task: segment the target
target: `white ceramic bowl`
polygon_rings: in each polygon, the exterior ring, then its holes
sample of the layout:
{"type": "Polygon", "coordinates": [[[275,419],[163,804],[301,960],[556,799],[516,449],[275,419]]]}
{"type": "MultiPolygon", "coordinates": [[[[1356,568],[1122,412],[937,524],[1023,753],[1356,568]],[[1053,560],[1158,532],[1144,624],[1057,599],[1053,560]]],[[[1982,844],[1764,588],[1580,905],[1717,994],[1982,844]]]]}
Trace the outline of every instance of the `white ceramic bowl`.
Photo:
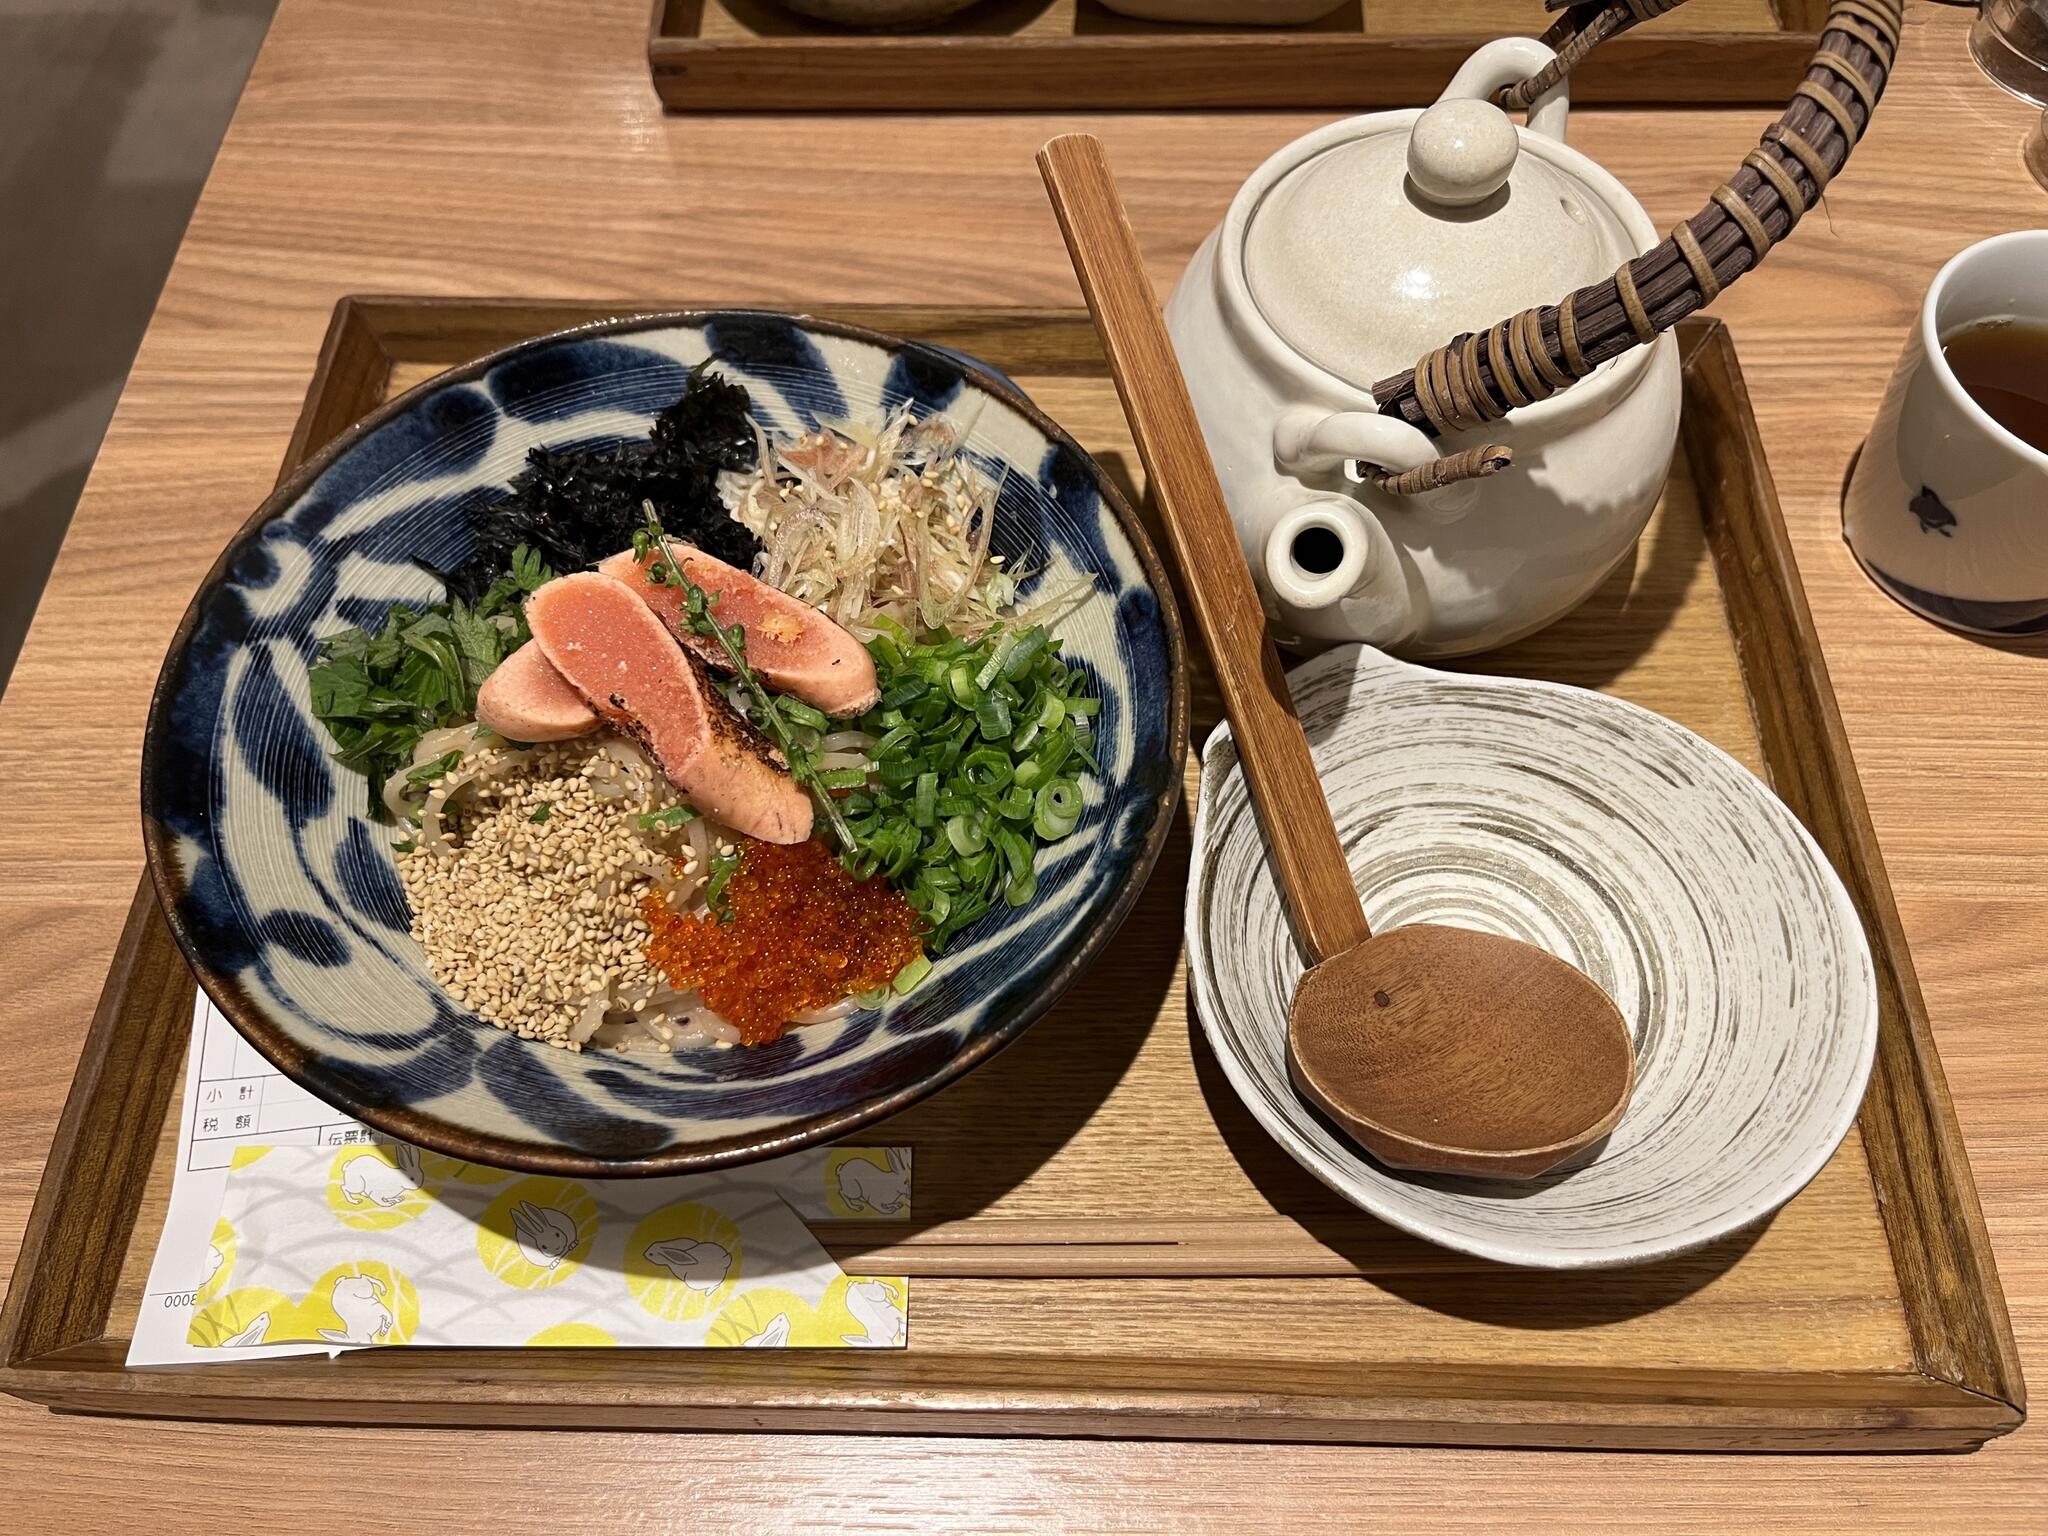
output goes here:
{"type": "Polygon", "coordinates": [[[1342,0],[1102,0],[1108,9],[1139,19],[1174,22],[1217,23],[1252,26],[1287,26],[1313,21],[1335,10],[1342,0]]]}
{"type": "Polygon", "coordinates": [[[877,29],[909,29],[942,19],[966,7],[973,0],[781,0],[787,8],[813,18],[858,28],[877,29]]]}
{"type": "Polygon", "coordinates": [[[1295,1093],[1285,1065],[1286,1013],[1303,964],[1289,932],[1227,726],[1206,743],[1186,916],[1192,989],[1205,1035],[1237,1093],[1285,1150],[1341,1195],[1393,1226],[1466,1253],[1516,1264],[1564,1269],[1643,1262],[1698,1247],[1763,1218],[1797,1193],[1823,1166],[1853,1123],[1874,1055],[1878,1012],[1872,962],[1851,900],[1811,837],[1769,789],[1721,750],[1658,715],[1603,695],[1553,684],[1434,673],[1355,646],[1324,653],[1289,677],[1368,914],[1376,928],[1431,921],[1513,935],[1569,960],[1602,985],[1620,1006],[1637,1047],[1637,1085],[1626,1116],[1605,1143],[1535,1181],[1513,1183],[1396,1172],[1376,1164],[1295,1093]]]}

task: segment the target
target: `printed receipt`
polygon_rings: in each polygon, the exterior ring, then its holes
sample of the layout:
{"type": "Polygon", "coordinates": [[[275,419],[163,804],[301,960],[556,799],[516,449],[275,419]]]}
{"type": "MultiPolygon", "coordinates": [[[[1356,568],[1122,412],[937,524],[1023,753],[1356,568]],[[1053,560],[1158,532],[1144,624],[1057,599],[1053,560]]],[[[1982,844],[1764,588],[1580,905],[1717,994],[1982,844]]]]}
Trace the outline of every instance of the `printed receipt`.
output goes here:
{"type": "MultiPolygon", "coordinates": [[[[127,1359],[129,1366],[219,1362],[220,1352],[189,1345],[187,1337],[213,1229],[225,1199],[227,1170],[237,1146],[338,1146],[375,1140],[374,1132],[293,1084],[246,1042],[202,992],[197,995],[189,1046],[173,1183],[165,1225],[155,1253],[127,1359]]],[[[291,1344],[238,1349],[236,1359],[340,1352],[325,1345],[291,1344]]]]}

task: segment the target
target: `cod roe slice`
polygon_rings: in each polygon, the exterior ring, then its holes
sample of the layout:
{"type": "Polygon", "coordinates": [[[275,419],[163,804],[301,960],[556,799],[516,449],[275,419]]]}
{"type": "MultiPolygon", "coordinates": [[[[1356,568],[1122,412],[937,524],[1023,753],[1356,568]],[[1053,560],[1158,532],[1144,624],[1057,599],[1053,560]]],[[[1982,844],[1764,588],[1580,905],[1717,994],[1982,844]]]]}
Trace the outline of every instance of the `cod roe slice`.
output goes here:
{"type": "Polygon", "coordinates": [[[701,811],[752,837],[778,844],[801,843],[811,835],[813,810],[809,797],[782,766],[765,738],[727,703],[700,660],[679,648],[651,608],[628,586],[607,574],[584,572],[561,577],[540,587],[526,601],[525,614],[534,639],[548,660],[604,720],[641,743],[673,785],[701,811]]]}
{"type": "MultiPolygon", "coordinates": [[[[865,713],[880,699],[875,663],[859,641],[826,614],[683,541],[672,538],[666,542],[692,582],[717,599],[714,611],[720,624],[744,629],[746,662],[768,688],[797,697],[830,716],[847,717],[865,713]]],[[[651,581],[648,570],[664,558],[656,548],[642,560],[628,550],[599,562],[598,571],[628,584],[652,609],[681,644],[716,669],[725,670],[728,660],[717,638],[692,632],[684,610],[685,597],[679,585],[651,581]]]]}
{"type": "Polygon", "coordinates": [[[478,721],[504,736],[519,742],[554,742],[587,734],[597,729],[598,717],[585,699],[551,663],[536,642],[530,640],[501,662],[480,687],[477,703],[478,721]]]}

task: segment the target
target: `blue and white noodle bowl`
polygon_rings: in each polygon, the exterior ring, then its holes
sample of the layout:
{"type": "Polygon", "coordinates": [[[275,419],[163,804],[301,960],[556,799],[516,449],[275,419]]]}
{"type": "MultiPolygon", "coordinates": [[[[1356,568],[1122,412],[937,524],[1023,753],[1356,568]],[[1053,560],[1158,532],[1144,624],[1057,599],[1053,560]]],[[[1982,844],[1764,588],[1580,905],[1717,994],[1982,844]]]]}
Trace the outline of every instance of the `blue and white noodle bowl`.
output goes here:
{"type": "Polygon", "coordinates": [[[172,931],[209,995],[267,1057],[320,1098],[403,1140],[491,1164],[590,1175],[662,1174],[748,1161],[835,1136],[900,1109],[982,1061],[1039,1015],[1101,950],[1139,893],[1169,830],[1186,752],[1186,691],[1180,630],[1155,552],[1101,468],[1002,379],[954,353],[828,322],[746,311],[636,316],[531,341],[437,377],[383,408],[306,464],[255,516],[217,561],[179,628],[153,701],[144,753],[143,805],[149,860],[172,931]],[[1000,484],[992,546],[1031,590],[1091,573],[1094,592],[1057,626],[1068,662],[1086,668],[1103,702],[1097,723],[1102,775],[1084,780],[1085,810],[1074,834],[1039,851],[1037,899],[1022,909],[1000,908],[960,936],[913,995],[751,1049],[687,1049],[668,1056],[554,1050],[487,1025],[450,998],[429,974],[392,861],[396,829],[371,818],[365,781],[330,760],[328,738],[311,713],[306,673],[320,638],[348,625],[376,625],[390,604],[439,601],[432,569],[454,569],[472,550],[463,508],[510,483],[531,448],[639,438],[705,358],[752,393],[755,416],[773,431],[799,430],[903,403],[949,414],[965,431],[967,452],[1000,484]]]}

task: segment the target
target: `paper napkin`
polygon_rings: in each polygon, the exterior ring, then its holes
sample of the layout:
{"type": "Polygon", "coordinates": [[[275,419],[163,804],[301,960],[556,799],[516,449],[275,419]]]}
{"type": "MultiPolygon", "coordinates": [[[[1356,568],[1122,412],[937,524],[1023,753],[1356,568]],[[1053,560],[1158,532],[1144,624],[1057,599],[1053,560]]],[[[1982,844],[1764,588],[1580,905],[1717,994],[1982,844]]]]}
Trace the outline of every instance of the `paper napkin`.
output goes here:
{"type": "Polygon", "coordinates": [[[906,1149],[833,1147],[806,1152],[752,1169],[660,1180],[579,1180],[515,1173],[399,1145],[242,1147],[234,1155],[189,1329],[192,1346],[225,1352],[276,1344],[705,1347],[901,1347],[907,1340],[907,1281],[901,1276],[849,1276],[837,1267],[805,1226],[805,1219],[900,1217],[910,1212],[910,1162],[906,1149]]]}

